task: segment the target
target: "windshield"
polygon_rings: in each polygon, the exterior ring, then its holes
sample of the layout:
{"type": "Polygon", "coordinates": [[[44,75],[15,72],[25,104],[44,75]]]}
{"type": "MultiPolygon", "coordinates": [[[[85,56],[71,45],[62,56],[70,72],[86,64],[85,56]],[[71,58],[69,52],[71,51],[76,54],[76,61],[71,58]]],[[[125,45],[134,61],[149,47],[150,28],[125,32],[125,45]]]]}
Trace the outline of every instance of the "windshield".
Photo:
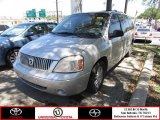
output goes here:
{"type": "Polygon", "coordinates": [[[88,38],[97,37],[101,37],[103,33],[103,29],[104,25],[108,19],[109,17],[109,15],[105,13],[82,13],[84,14],[80,13],[82,14],[77,14],[71,15],[71,16],[67,18],[63,21],[56,27],[52,31],[53,33],[58,34],[65,35],[63,34],[68,35],[76,35],[80,37],[90,37],[88,38]]]}
{"type": "Polygon", "coordinates": [[[24,31],[32,25],[29,24],[21,24],[14,26],[4,31],[1,35],[2,36],[17,36],[24,32],[24,31]]]}

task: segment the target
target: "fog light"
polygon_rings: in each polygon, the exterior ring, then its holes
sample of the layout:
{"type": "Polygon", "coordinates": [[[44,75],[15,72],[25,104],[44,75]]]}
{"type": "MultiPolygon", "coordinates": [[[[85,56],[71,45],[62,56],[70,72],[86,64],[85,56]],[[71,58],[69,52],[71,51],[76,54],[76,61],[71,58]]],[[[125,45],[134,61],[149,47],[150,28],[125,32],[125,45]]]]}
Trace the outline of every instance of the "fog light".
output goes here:
{"type": "Polygon", "coordinates": [[[66,96],[66,92],[62,89],[57,89],[57,94],[62,96],[66,96]]]}

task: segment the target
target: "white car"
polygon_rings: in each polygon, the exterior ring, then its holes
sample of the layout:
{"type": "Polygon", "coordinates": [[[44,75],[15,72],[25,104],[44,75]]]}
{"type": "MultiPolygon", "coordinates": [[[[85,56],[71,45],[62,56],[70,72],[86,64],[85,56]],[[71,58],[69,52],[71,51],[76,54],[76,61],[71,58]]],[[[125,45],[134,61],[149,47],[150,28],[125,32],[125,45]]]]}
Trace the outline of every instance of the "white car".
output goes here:
{"type": "Polygon", "coordinates": [[[140,40],[150,40],[150,39],[152,36],[152,30],[150,28],[146,27],[141,27],[137,28],[137,30],[135,31],[134,38],[135,40],[139,39],[140,40]]]}

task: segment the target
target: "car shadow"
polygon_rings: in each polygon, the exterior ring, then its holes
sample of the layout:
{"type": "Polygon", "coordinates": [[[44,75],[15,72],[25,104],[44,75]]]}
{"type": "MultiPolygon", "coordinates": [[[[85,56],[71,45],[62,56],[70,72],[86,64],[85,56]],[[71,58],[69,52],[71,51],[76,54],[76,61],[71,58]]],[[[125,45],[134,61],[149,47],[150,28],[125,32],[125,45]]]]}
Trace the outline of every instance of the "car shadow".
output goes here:
{"type": "Polygon", "coordinates": [[[0,66],[0,72],[3,71],[13,69],[11,67],[5,66],[0,66]]]}
{"type": "MultiPolygon", "coordinates": [[[[81,100],[82,98],[83,100],[83,96],[79,95],[71,96],[67,97],[69,96],[66,97],[60,96],[55,95],[40,91],[31,87],[28,85],[24,83],[19,79],[17,79],[15,83],[15,85],[17,88],[19,90],[25,94],[26,95],[30,97],[39,102],[40,102],[40,105],[53,106],[74,106],[78,105],[78,104],[81,100]]],[[[35,103],[36,105],[39,103],[35,103]]]]}

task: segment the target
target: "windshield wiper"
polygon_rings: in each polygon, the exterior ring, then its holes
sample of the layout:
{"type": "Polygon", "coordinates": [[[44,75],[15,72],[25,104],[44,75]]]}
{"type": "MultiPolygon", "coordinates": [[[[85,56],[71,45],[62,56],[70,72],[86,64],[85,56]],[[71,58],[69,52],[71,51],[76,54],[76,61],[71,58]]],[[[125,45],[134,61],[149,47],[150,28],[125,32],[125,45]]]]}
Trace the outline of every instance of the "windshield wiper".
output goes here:
{"type": "Polygon", "coordinates": [[[5,35],[1,34],[2,37],[9,37],[11,35],[3,34],[5,35]]]}
{"type": "Polygon", "coordinates": [[[102,37],[102,34],[98,33],[100,34],[90,33],[78,33],[76,34],[80,34],[78,35],[86,38],[98,38],[102,37]]]}
{"type": "Polygon", "coordinates": [[[67,32],[50,32],[54,34],[58,34],[69,35],[73,35],[78,36],[78,34],[77,33],[67,32]]]}
{"type": "Polygon", "coordinates": [[[69,32],[54,32],[57,34],[64,34],[71,35],[75,35],[75,33],[69,32]]]}
{"type": "Polygon", "coordinates": [[[69,35],[73,35],[83,38],[83,37],[86,38],[98,38],[103,36],[99,33],[100,34],[90,33],[80,33],[76,32],[78,33],[66,32],[50,32],[53,34],[58,34],[69,35]]]}
{"type": "Polygon", "coordinates": [[[4,34],[1,34],[2,37],[13,37],[18,35],[9,34],[11,35],[6,34],[2,35],[4,34]]]}

